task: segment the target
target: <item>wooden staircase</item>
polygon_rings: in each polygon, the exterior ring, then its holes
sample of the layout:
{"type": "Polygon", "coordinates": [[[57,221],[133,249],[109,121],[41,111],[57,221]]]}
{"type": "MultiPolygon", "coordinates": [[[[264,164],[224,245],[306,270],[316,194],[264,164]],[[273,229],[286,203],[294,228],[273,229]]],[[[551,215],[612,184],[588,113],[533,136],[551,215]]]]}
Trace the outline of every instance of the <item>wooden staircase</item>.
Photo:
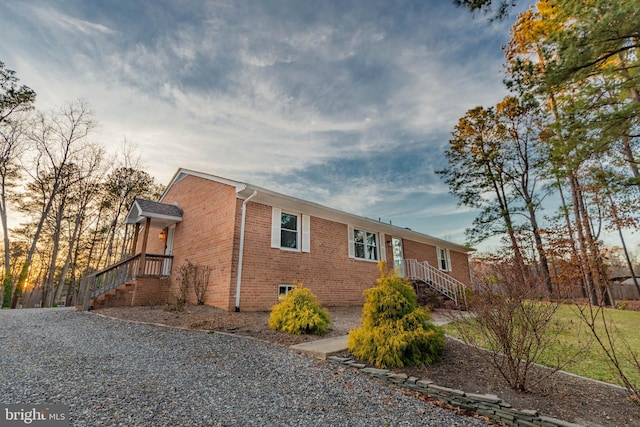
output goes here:
{"type": "Polygon", "coordinates": [[[458,308],[467,308],[467,286],[463,283],[425,262],[420,262],[414,259],[404,259],[402,264],[404,277],[413,281],[420,281],[444,296],[454,302],[458,308]]]}
{"type": "MultiPolygon", "coordinates": [[[[78,298],[78,309],[85,311],[94,308],[110,306],[127,306],[136,305],[136,292],[141,285],[147,287],[152,286],[159,279],[166,279],[171,270],[172,255],[161,255],[147,254],[143,257],[140,253],[131,257],[110,266],[105,269],[83,277],[81,281],[78,298]]],[[[146,301],[152,301],[147,297],[146,301]]]]}

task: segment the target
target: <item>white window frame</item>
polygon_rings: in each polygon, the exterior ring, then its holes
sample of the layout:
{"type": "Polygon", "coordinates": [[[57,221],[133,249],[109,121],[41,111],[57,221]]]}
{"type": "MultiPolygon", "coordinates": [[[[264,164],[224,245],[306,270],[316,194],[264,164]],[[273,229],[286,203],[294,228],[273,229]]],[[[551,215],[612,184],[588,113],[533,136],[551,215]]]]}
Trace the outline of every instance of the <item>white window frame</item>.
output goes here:
{"type": "Polygon", "coordinates": [[[382,258],[381,242],[380,233],[353,226],[348,226],[348,243],[349,257],[358,260],[366,261],[371,262],[379,262],[382,258]],[[365,255],[364,258],[356,256],[356,244],[355,240],[354,235],[356,231],[360,232],[365,233],[364,242],[365,255]],[[370,245],[367,245],[366,241],[368,235],[373,235],[375,238],[375,253],[375,259],[370,259],[367,254],[370,254],[370,245]]]}
{"type": "Polygon", "coordinates": [[[278,287],[278,299],[281,301],[285,299],[290,291],[295,288],[295,285],[289,284],[279,284],[278,287]]]}
{"type": "Polygon", "coordinates": [[[452,267],[450,254],[450,250],[447,248],[436,247],[438,262],[438,267],[440,270],[449,272],[452,271],[452,267]]]}
{"type": "Polygon", "coordinates": [[[310,217],[307,215],[292,212],[288,210],[283,210],[276,207],[272,207],[271,245],[271,247],[287,251],[300,252],[310,252],[310,217]],[[283,247],[281,243],[281,234],[282,230],[281,225],[282,214],[285,214],[297,217],[297,230],[295,230],[297,234],[296,248],[283,247]]]}

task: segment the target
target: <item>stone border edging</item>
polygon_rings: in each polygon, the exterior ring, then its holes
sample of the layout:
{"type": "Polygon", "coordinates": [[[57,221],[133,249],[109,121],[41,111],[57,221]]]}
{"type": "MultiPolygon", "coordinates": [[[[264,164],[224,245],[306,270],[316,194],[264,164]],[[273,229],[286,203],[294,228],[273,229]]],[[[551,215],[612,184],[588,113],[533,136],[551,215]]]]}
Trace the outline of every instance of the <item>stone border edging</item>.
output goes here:
{"type": "Polygon", "coordinates": [[[461,390],[440,386],[430,381],[421,379],[402,373],[395,373],[387,369],[368,367],[364,364],[356,362],[352,357],[327,356],[327,361],[356,369],[361,372],[388,382],[396,386],[431,396],[463,410],[469,410],[495,421],[504,423],[510,426],[535,427],[580,427],[580,425],[542,415],[536,410],[521,410],[514,408],[494,394],[480,394],[468,393],[461,390]]]}

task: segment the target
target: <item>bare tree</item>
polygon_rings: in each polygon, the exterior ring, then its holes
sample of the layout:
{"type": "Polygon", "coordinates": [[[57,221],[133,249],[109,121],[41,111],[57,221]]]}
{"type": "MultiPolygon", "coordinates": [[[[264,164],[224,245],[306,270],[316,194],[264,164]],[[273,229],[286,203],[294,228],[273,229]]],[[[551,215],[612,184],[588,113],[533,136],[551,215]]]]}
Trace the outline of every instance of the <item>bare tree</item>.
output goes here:
{"type": "Polygon", "coordinates": [[[11,273],[10,241],[7,220],[8,209],[7,204],[8,192],[18,178],[20,169],[18,161],[22,155],[25,147],[23,121],[25,117],[19,113],[31,110],[36,96],[35,92],[25,85],[18,86],[18,81],[14,71],[5,68],[4,63],[0,61],[0,171],[0,218],[2,225],[4,244],[4,270],[2,306],[7,308],[11,303],[11,297],[13,290],[13,277],[11,273]]]}
{"type": "MultiPolygon", "coordinates": [[[[58,283],[56,287],[54,301],[60,299],[65,282],[70,269],[73,273],[75,269],[72,269],[73,261],[77,252],[79,237],[84,231],[86,227],[86,218],[90,203],[98,196],[100,187],[98,181],[101,178],[104,167],[102,160],[104,156],[104,150],[100,147],[96,145],[92,145],[91,149],[86,150],[79,172],[81,175],[78,179],[70,198],[69,221],[69,231],[66,258],[60,274],[58,283]]],[[[70,303],[69,298],[74,292],[74,274],[71,276],[69,286],[69,290],[66,303],[70,303]]]]}
{"type": "Polygon", "coordinates": [[[623,386],[629,395],[632,402],[640,407],[640,384],[633,379],[640,371],[640,351],[636,348],[632,348],[628,342],[617,332],[614,324],[607,318],[605,309],[600,306],[593,306],[592,304],[582,305],[576,304],[576,310],[579,318],[588,328],[598,345],[602,350],[605,355],[610,366],[615,371],[623,386]]]}
{"type": "Polygon", "coordinates": [[[11,296],[13,289],[13,281],[11,272],[10,241],[9,231],[7,218],[9,209],[7,204],[12,191],[20,177],[21,173],[21,167],[19,161],[27,148],[23,120],[19,119],[15,120],[6,120],[0,123],[0,220],[2,224],[4,251],[4,275],[3,284],[4,288],[2,306],[8,307],[11,302],[11,296]]]}
{"type": "Polygon", "coordinates": [[[67,176],[70,165],[76,163],[86,149],[87,138],[95,126],[90,109],[87,104],[81,101],[67,103],[57,111],[46,115],[42,113],[38,114],[37,121],[31,133],[30,137],[36,148],[32,169],[30,175],[34,185],[41,189],[39,204],[41,208],[37,215],[35,231],[24,263],[21,269],[12,304],[14,308],[20,296],[45,223],[53,207],[58,193],[63,190],[64,186],[71,184],[67,176]]]}
{"type": "Polygon", "coordinates": [[[154,181],[153,177],[143,170],[140,158],[135,151],[135,147],[125,140],[112,169],[104,181],[104,197],[103,204],[106,223],[103,227],[106,232],[105,253],[99,258],[103,260],[102,267],[118,261],[127,255],[126,250],[126,237],[122,231],[121,226],[123,217],[132,203],[135,197],[157,198],[159,194],[159,187],[154,181]]]}
{"type": "MultiPolygon", "coordinates": [[[[521,391],[527,390],[532,386],[543,381],[555,371],[551,370],[542,375],[532,375],[533,368],[545,351],[555,344],[563,329],[552,319],[559,305],[537,301],[547,293],[544,284],[534,288],[530,286],[522,286],[517,279],[518,272],[512,259],[504,255],[489,259],[478,260],[482,267],[482,271],[475,271],[474,295],[470,302],[469,308],[476,316],[472,319],[464,319],[459,322],[458,330],[466,343],[489,349],[491,351],[480,351],[480,355],[486,358],[512,388],[521,391]]],[[[554,368],[559,369],[571,360],[572,355],[567,352],[567,359],[557,360],[554,368]]]]}
{"type": "Polygon", "coordinates": [[[86,144],[75,163],[69,165],[68,172],[64,177],[65,183],[57,196],[58,200],[53,217],[52,252],[49,270],[43,293],[43,305],[49,307],[59,298],[70,264],[86,205],[95,191],[90,181],[100,165],[103,154],[103,149],[93,144],[86,144]],[[56,283],[57,266],[60,247],[66,243],[67,253],[66,259],[59,275],[59,279],[56,283]],[[62,232],[63,222],[71,223],[68,237],[64,242],[62,232]]]}

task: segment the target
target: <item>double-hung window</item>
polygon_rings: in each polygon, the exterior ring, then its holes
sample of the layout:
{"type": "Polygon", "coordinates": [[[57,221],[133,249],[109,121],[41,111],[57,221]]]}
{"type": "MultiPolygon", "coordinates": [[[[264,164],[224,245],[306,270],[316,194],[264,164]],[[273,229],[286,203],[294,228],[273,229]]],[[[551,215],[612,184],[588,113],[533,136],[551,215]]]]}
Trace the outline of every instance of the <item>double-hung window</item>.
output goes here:
{"type": "Polygon", "coordinates": [[[294,249],[299,249],[299,216],[283,212],[281,214],[280,246],[283,248],[294,249]]]}
{"type": "Polygon", "coordinates": [[[272,211],[271,242],[271,247],[294,251],[310,252],[310,216],[292,212],[287,212],[273,206],[272,211]]]}
{"type": "Polygon", "coordinates": [[[376,233],[352,227],[349,227],[349,255],[354,258],[372,261],[378,261],[379,259],[378,234],[376,233]]]}
{"type": "Polygon", "coordinates": [[[449,249],[443,248],[438,248],[440,247],[436,248],[438,257],[438,266],[440,270],[447,271],[451,271],[451,262],[449,249]]]}

